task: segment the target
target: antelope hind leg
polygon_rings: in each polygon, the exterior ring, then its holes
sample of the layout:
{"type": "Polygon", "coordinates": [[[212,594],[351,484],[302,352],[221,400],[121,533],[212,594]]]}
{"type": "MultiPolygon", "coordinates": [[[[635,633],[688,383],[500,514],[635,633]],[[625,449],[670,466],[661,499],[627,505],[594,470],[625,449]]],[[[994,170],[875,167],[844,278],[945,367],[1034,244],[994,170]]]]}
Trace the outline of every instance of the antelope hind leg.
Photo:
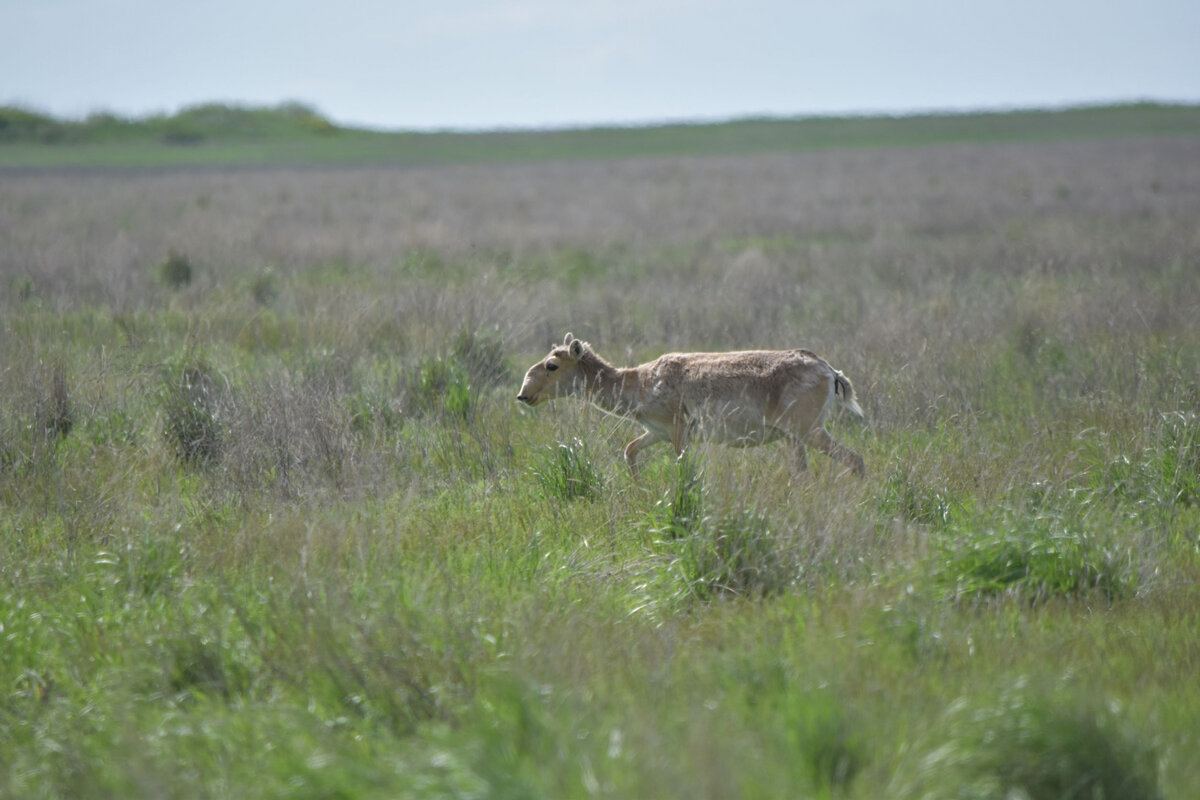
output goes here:
{"type": "Polygon", "coordinates": [[[641,435],[627,444],[624,452],[624,456],[633,478],[637,479],[638,475],[637,456],[638,452],[658,440],[651,431],[647,430],[641,435]]]}

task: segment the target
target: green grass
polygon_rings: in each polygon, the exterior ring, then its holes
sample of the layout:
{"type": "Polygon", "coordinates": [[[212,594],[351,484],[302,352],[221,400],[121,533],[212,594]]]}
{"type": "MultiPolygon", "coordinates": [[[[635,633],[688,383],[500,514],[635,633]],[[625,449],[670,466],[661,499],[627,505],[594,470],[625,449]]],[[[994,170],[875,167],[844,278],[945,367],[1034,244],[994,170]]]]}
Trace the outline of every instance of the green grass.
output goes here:
{"type": "Polygon", "coordinates": [[[308,107],[248,108],[211,104],[185,109],[172,116],[128,120],[100,113],[81,121],[58,120],[16,108],[0,109],[0,167],[132,167],[332,164],[416,165],[497,163],[794,152],[818,149],[938,145],[956,143],[1044,141],[1150,136],[1195,138],[1200,132],[1200,108],[1150,104],[1004,112],[917,115],[889,117],[828,117],[736,120],[724,122],[520,131],[483,131],[384,132],[337,127],[308,107]]]}
{"type": "Polygon", "coordinates": [[[15,176],[3,196],[0,318],[0,795],[13,798],[234,797],[1190,798],[1199,782],[1200,652],[1200,335],[1196,326],[1195,145],[1155,139],[667,160],[648,176],[642,162],[403,171],[382,177],[356,170],[15,176]],[[834,415],[830,432],[865,457],[868,475],[859,481],[817,452],[798,476],[782,444],[741,451],[697,442],[680,460],[664,445],[646,452],[635,482],[621,454],[638,427],[581,403],[516,404],[521,373],[569,328],[622,364],[676,349],[809,345],[851,376],[867,420],[834,415]],[[160,270],[172,248],[190,263],[190,280],[173,287],[160,270]]]}
{"type": "Polygon", "coordinates": [[[579,498],[593,500],[602,488],[603,479],[589,456],[586,443],[576,437],[569,443],[559,443],[546,449],[538,458],[533,473],[544,496],[569,500],[579,498]]]}

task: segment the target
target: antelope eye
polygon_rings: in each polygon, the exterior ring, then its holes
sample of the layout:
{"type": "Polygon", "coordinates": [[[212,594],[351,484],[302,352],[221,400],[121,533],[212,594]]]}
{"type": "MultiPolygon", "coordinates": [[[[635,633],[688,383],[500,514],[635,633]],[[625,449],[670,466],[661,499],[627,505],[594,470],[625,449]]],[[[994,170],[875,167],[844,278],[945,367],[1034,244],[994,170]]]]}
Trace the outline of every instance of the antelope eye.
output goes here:
{"type": "Polygon", "coordinates": [[[549,373],[558,369],[558,365],[555,363],[547,363],[546,368],[549,373]]]}

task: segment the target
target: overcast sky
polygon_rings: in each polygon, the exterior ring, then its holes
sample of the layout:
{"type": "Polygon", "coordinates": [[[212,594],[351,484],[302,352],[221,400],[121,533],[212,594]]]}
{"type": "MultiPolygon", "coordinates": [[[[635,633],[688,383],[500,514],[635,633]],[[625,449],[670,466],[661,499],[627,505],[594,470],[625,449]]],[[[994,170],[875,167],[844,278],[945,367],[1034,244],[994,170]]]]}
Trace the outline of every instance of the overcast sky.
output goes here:
{"type": "Polygon", "coordinates": [[[76,118],[101,109],[138,117],[211,100],[270,106],[290,99],[310,103],[338,123],[393,129],[532,127],[845,113],[1047,107],[1133,100],[1200,102],[1200,0],[629,0],[195,0],[0,0],[0,101],[76,118]]]}

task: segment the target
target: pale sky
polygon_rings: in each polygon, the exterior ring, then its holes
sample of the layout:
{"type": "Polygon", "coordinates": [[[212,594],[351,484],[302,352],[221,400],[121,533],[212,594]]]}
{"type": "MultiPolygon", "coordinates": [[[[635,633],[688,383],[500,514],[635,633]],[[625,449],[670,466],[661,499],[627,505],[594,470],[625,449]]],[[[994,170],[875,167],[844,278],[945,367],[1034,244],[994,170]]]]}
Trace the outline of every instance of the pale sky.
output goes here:
{"type": "Polygon", "coordinates": [[[740,117],[1029,108],[1130,101],[1200,102],[1200,2],[1196,0],[709,0],[339,0],[0,0],[0,101],[75,119],[100,110],[139,116],[211,101],[267,106],[293,100],[310,104],[338,123],[389,129],[475,129],[715,120],[740,117]]]}

